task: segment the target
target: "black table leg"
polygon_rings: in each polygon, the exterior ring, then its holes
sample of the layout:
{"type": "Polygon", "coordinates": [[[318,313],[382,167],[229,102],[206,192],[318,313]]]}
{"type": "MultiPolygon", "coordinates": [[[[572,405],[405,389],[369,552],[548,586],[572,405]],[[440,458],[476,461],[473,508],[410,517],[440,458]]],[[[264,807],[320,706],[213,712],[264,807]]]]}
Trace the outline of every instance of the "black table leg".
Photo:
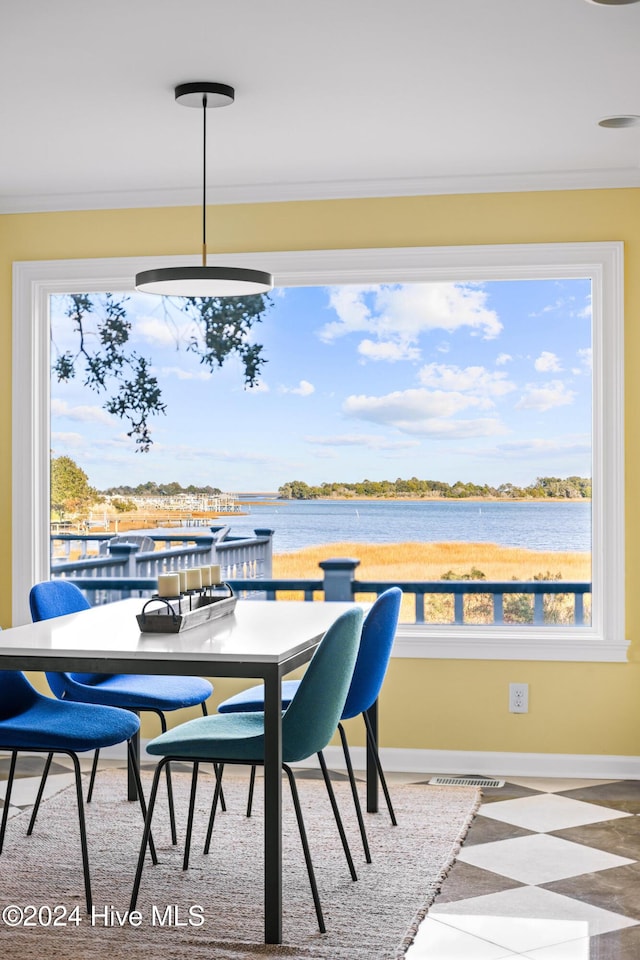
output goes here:
{"type": "MultiPolygon", "coordinates": [[[[378,775],[374,752],[367,736],[366,759],[366,778],[367,812],[374,813],[378,813],[378,775]]],[[[378,740],[378,705],[377,699],[367,712],[376,745],[378,740]]]]}
{"type": "Polygon", "coordinates": [[[282,824],[281,820],[282,768],[281,705],[281,676],[275,668],[265,676],[264,723],[265,733],[264,798],[265,805],[264,820],[264,835],[265,943],[278,944],[282,942],[282,824]]]}

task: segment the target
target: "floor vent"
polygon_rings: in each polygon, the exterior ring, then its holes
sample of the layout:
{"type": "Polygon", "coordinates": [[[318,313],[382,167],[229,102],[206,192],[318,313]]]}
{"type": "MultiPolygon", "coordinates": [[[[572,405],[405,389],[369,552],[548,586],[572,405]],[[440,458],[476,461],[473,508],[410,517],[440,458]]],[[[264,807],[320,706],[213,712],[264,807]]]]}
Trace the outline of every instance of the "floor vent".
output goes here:
{"type": "Polygon", "coordinates": [[[440,776],[431,779],[428,783],[432,785],[461,786],[472,786],[490,788],[500,788],[504,786],[505,781],[490,778],[474,777],[448,777],[440,776]]]}

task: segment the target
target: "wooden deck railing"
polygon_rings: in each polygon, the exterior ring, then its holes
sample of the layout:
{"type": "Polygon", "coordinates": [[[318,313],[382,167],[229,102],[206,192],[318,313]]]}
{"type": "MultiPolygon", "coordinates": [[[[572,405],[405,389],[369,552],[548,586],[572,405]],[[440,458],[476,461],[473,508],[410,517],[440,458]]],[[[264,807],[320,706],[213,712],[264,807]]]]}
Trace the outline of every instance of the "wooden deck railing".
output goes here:
{"type": "MultiPolygon", "coordinates": [[[[392,585],[399,586],[405,595],[414,597],[414,623],[436,622],[425,614],[425,599],[436,596],[453,598],[452,616],[441,622],[459,625],[479,621],[468,615],[467,605],[470,598],[486,597],[482,622],[500,626],[512,624],[542,626],[558,622],[557,613],[550,609],[549,599],[567,597],[569,610],[564,612],[562,622],[582,626],[588,625],[590,619],[583,600],[591,593],[591,583],[581,581],[399,581],[374,581],[356,580],[354,574],[359,560],[339,558],[320,562],[323,577],[287,579],[223,576],[239,596],[276,601],[284,595],[309,601],[316,599],[348,600],[367,595],[377,596],[392,585]],[[507,600],[531,597],[531,605],[515,614],[504,605],[507,600]]],[[[92,604],[109,602],[129,596],[150,596],[156,588],[156,578],[130,578],[98,573],[84,576],[66,575],[86,593],[92,604]]]]}

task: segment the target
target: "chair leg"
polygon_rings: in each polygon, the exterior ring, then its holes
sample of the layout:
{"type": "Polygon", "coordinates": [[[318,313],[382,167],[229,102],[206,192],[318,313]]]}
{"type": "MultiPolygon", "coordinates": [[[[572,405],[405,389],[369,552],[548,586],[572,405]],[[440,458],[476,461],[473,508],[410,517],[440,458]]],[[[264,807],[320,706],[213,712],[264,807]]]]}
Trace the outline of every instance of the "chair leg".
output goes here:
{"type": "MultiPolygon", "coordinates": [[[[143,819],[146,820],[147,809],[142,788],[141,777],[133,744],[130,739],[127,744],[129,760],[136,784],[136,788],[143,819]]],[[[156,865],[158,861],[152,835],[150,832],[149,839],[149,848],[153,864],[156,865]]]]}
{"type": "Polygon", "coordinates": [[[89,786],[87,796],[87,803],[91,803],[92,798],[95,780],[98,766],[100,750],[96,748],[94,755],[90,777],[89,786]]]}
{"type": "Polygon", "coordinates": [[[214,792],[207,830],[204,849],[203,852],[205,855],[209,853],[211,839],[218,802],[222,789],[222,777],[224,769],[224,763],[219,764],[214,764],[214,768],[216,775],[216,786],[214,792]]]}
{"type": "Polygon", "coordinates": [[[75,753],[69,752],[68,754],[72,759],[74,766],[79,822],[81,842],[85,893],[86,897],[87,913],[91,915],[92,905],[92,900],[86,832],[80,763],[75,753]]]}
{"type": "Polygon", "coordinates": [[[184,855],[183,864],[183,870],[187,871],[189,862],[191,840],[195,805],[197,782],[199,764],[197,761],[193,763],[192,779],[190,797],[184,855]]]}
{"type": "Polygon", "coordinates": [[[156,767],[145,822],[139,855],[129,909],[132,912],[136,907],[146,850],[151,831],[151,824],[157,796],[159,781],[164,767],[168,761],[168,758],[163,758],[156,767]]]}
{"type": "Polygon", "coordinates": [[[222,786],[222,772],[224,769],[224,764],[219,765],[214,763],[214,770],[218,779],[218,767],[221,767],[219,776],[220,782],[219,798],[222,812],[226,812],[227,808],[224,793],[222,786]]]}
{"type": "MultiPolygon", "coordinates": [[[[170,765],[168,762],[165,768],[166,772],[166,776],[168,800],[169,814],[172,845],[177,845],[177,837],[174,801],[170,769],[170,765]]],[[[167,731],[167,724],[163,711],[156,711],[161,723],[161,732],[164,733],[167,731]]]]}
{"type": "Polygon", "coordinates": [[[365,723],[367,734],[367,739],[371,747],[374,754],[378,774],[385,798],[392,825],[397,827],[397,822],[380,759],[375,738],[373,732],[368,715],[367,716],[366,712],[362,714],[365,723]]]}
{"type": "Polygon", "coordinates": [[[252,811],[252,806],[254,790],[255,786],[256,774],[256,767],[254,764],[251,769],[249,788],[246,814],[247,818],[251,817],[252,811]]]}
{"type": "Polygon", "coordinates": [[[41,801],[43,795],[46,782],[52,761],[53,757],[53,753],[49,753],[47,757],[41,778],[39,788],[33,808],[27,831],[27,836],[31,835],[33,830],[41,801]]]}
{"type": "Polygon", "coordinates": [[[292,771],[289,766],[283,763],[283,768],[287,775],[289,782],[304,855],[315,907],[318,924],[320,933],[326,933],[326,928],[323,916],[312,862],[298,794],[295,778],[292,771]]]}
{"type": "Polygon", "coordinates": [[[317,753],[323,776],[331,804],[338,829],[349,868],[352,880],[356,881],[357,877],[342,821],[324,757],[322,751],[317,753]]]}
{"type": "Polygon", "coordinates": [[[11,760],[4,801],[4,805],[2,819],[0,826],[0,853],[2,852],[8,816],[11,794],[15,771],[17,756],[17,751],[11,752],[11,760]]]}
{"type": "Polygon", "coordinates": [[[359,798],[346,734],[341,723],[338,723],[338,729],[341,739],[344,756],[350,783],[353,800],[360,831],[366,863],[372,863],[371,855],[359,798]]]}
{"type": "MultiPolygon", "coordinates": [[[[223,790],[220,784],[220,790],[219,795],[222,812],[226,812],[227,808],[223,790]]],[[[202,710],[204,716],[208,716],[208,712],[206,702],[202,702],[201,706],[202,710]]],[[[214,770],[216,774],[216,777],[218,777],[218,765],[214,763],[214,770]]]]}

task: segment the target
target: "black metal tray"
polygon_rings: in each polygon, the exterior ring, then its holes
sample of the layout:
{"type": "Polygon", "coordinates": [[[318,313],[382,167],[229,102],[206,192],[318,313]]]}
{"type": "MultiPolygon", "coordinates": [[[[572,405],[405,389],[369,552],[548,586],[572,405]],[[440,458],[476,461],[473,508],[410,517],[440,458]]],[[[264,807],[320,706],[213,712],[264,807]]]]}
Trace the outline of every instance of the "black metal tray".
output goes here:
{"type": "Polygon", "coordinates": [[[195,594],[190,596],[186,595],[181,598],[167,598],[155,596],[146,602],[141,613],[137,615],[137,621],[141,632],[152,633],[177,633],[232,614],[238,601],[230,587],[224,585],[229,591],[229,595],[224,597],[195,594]],[[149,609],[150,605],[159,603],[163,606],[149,609]]]}

